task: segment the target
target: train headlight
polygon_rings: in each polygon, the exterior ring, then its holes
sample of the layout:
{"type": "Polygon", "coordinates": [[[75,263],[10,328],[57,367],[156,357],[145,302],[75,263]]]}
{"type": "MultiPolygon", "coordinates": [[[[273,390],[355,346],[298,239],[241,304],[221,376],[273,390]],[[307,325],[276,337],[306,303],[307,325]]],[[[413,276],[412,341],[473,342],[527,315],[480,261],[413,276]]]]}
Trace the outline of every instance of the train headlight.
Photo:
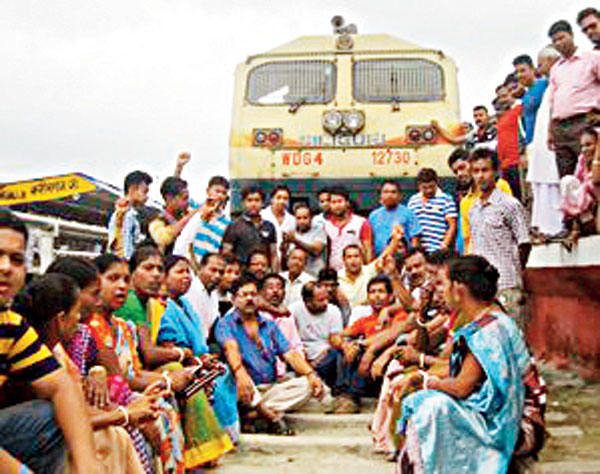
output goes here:
{"type": "Polygon", "coordinates": [[[263,131],[259,129],[255,129],[254,132],[254,144],[257,146],[261,146],[265,144],[267,139],[267,134],[263,131]]]}
{"type": "Polygon", "coordinates": [[[323,113],[322,120],[322,125],[325,130],[332,135],[333,135],[342,127],[343,123],[343,117],[341,113],[335,110],[330,110],[323,113]]]}
{"type": "Polygon", "coordinates": [[[352,134],[356,134],[358,132],[364,127],[365,123],[365,117],[363,112],[354,110],[353,111],[347,112],[343,116],[343,124],[352,134]]]}
{"type": "Polygon", "coordinates": [[[427,141],[425,142],[430,142],[434,140],[436,136],[436,135],[435,131],[431,128],[428,128],[423,131],[422,136],[423,140],[427,141]]]}

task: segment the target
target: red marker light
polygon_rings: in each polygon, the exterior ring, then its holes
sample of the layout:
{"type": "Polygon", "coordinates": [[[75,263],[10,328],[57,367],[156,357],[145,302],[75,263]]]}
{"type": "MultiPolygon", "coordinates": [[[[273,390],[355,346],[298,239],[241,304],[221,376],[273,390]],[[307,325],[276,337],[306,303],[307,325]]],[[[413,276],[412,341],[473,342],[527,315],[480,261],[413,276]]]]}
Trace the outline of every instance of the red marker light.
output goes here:
{"type": "Polygon", "coordinates": [[[281,132],[278,130],[272,130],[268,135],[268,141],[271,146],[281,145],[282,136],[281,132]]]}
{"type": "Polygon", "coordinates": [[[421,138],[421,132],[417,129],[413,129],[410,129],[408,135],[409,140],[413,142],[418,142],[421,138]]]}

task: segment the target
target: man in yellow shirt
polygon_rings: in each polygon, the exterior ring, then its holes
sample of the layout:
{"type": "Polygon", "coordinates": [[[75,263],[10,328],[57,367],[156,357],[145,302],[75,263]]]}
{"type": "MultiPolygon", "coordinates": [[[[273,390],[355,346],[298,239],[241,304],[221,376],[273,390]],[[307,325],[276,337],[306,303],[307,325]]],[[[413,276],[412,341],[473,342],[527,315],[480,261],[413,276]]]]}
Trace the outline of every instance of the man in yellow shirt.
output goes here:
{"type": "Polygon", "coordinates": [[[174,177],[167,177],[161,185],[161,194],[165,202],[165,208],[163,213],[155,218],[149,225],[149,232],[152,239],[164,254],[171,254],[176,239],[192,217],[198,210],[189,208],[189,196],[188,185],[186,181],[180,178],[174,177]]]}
{"type": "Polygon", "coordinates": [[[24,465],[36,472],[64,472],[66,450],[70,453],[72,473],[97,473],[91,426],[87,420],[85,404],[81,391],[59,365],[48,348],[42,343],[35,331],[22,316],[10,309],[15,296],[23,287],[26,275],[25,252],[28,233],[24,224],[9,211],[0,210],[0,342],[0,398],[2,405],[0,409],[0,472],[30,472],[24,465]],[[15,404],[10,403],[10,396],[19,395],[6,387],[12,382],[29,384],[35,399],[15,404]]]}
{"type": "MultiPolygon", "coordinates": [[[[466,256],[472,254],[472,246],[470,230],[469,215],[470,209],[479,197],[480,193],[476,191],[471,173],[471,169],[469,161],[469,152],[460,148],[455,150],[448,159],[448,164],[457,179],[457,185],[456,190],[459,200],[459,229],[463,244],[463,252],[466,256]]],[[[502,178],[498,177],[496,181],[496,188],[512,197],[513,194],[508,182],[502,178]]]]}

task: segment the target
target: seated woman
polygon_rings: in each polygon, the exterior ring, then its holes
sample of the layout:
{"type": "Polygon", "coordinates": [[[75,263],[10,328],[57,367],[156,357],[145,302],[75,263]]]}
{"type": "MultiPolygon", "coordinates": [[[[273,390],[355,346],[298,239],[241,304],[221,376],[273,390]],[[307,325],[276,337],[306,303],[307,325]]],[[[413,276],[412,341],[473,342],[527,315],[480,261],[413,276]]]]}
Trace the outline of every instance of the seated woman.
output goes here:
{"type": "MultiPolygon", "coordinates": [[[[194,357],[199,357],[210,353],[202,329],[203,323],[201,317],[196,313],[188,299],[184,296],[190,288],[192,276],[190,264],[185,257],[170,255],[165,262],[165,284],[168,295],[167,305],[161,319],[160,328],[158,332],[157,343],[164,347],[174,347],[192,351],[194,357]]],[[[215,380],[213,395],[211,403],[219,421],[233,441],[237,441],[239,434],[239,421],[237,407],[237,391],[235,382],[227,368],[226,373],[215,380]]]]}
{"type": "MultiPolygon", "coordinates": [[[[500,473],[507,472],[518,437],[525,396],[523,377],[531,361],[522,335],[512,319],[494,306],[494,298],[497,291],[498,271],[479,255],[453,259],[449,264],[450,285],[447,290],[447,299],[455,310],[464,316],[468,322],[454,334],[449,370],[445,377],[440,379],[422,372],[420,383],[423,389],[406,397],[402,404],[402,416],[397,426],[405,436],[405,445],[397,465],[398,472],[449,472],[500,473]]],[[[427,359],[422,365],[427,366],[427,359]]]]}
{"type": "Polygon", "coordinates": [[[596,212],[600,196],[600,192],[594,183],[593,172],[594,163],[600,161],[600,148],[598,140],[598,133],[592,126],[584,130],[580,136],[580,143],[581,149],[574,175],[563,176],[560,184],[561,196],[561,208],[565,215],[565,223],[570,231],[569,238],[575,243],[579,236],[597,233],[596,212]]]}
{"type": "Polygon", "coordinates": [[[385,370],[385,375],[378,401],[377,408],[370,426],[375,452],[389,455],[389,460],[395,460],[397,454],[403,445],[403,438],[397,435],[394,440],[392,435],[395,431],[395,421],[400,415],[400,409],[403,398],[419,388],[419,366],[427,363],[428,373],[440,375],[448,371],[449,358],[452,348],[452,333],[463,324],[462,318],[458,319],[456,313],[449,310],[443,297],[445,289],[449,284],[447,264],[444,262],[437,265],[433,276],[434,290],[432,294],[422,299],[423,307],[421,313],[429,309],[431,319],[419,328],[400,335],[395,344],[389,347],[373,364],[372,372],[374,377],[380,376],[385,370]],[[427,337],[423,337],[418,331],[427,331],[427,337]],[[435,315],[430,313],[435,307],[435,315]],[[427,302],[431,298],[431,305],[427,302]]]}
{"type": "MultiPolygon", "coordinates": [[[[118,394],[122,391],[126,392],[130,389],[151,392],[166,385],[168,391],[180,392],[187,387],[194,377],[195,368],[171,370],[162,373],[143,370],[138,354],[138,348],[135,329],[123,320],[115,316],[114,311],[123,305],[127,297],[129,286],[129,268],[126,261],[112,255],[104,255],[97,258],[95,262],[101,277],[101,309],[90,319],[89,326],[100,354],[105,353],[104,360],[110,360],[109,352],[117,362],[119,372],[127,381],[128,387],[117,386],[111,387],[111,395],[118,394]]],[[[206,397],[204,391],[199,391],[186,403],[183,423],[184,435],[181,424],[177,401],[171,397],[162,400],[163,415],[158,425],[160,441],[156,438],[152,446],[160,457],[163,469],[179,472],[201,466],[205,463],[211,463],[227,450],[224,446],[217,452],[212,439],[202,439],[195,436],[201,427],[213,426],[217,423],[212,410],[198,411],[196,401],[206,397]],[[203,447],[210,448],[203,451],[203,447]],[[197,456],[200,451],[203,455],[197,456]]],[[[201,400],[198,405],[207,406],[201,400]]],[[[109,372],[115,368],[108,368],[109,372]]]]}
{"type": "MultiPolygon", "coordinates": [[[[83,381],[79,369],[64,350],[63,343],[72,339],[78,329],[80,313],[79,295],[80,291],[75,281],[68,276],[50,273],[33,280],[27,288],[27,301],[22,309],[46,345],[51,348],[56,358],[81,388],[83,381]]],[[[140,397],[125,407],[113,405],[107,406],[103,411],[88,405],[88,412],[94,432],[97,459],[102,463],[104,472],[135,474],[148,472],[141,463],[131,439],[123,428],[127,426],[134,427],[155,419],[159,416],[158,395],[147,395],[140,397]]]]}

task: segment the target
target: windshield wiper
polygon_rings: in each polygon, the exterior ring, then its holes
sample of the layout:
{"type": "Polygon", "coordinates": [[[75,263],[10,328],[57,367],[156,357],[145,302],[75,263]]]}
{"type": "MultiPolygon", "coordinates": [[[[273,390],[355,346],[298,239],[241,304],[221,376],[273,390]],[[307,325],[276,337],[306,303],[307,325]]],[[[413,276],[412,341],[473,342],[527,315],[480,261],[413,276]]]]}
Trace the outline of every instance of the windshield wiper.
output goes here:
{"type": "Polygon", "coordinates": [[[296,101],[291,103],[290,103],[288,111],[291,115],[297,112],[299,108],[307,102],[307,98],[301,98],[296,101]]]}

